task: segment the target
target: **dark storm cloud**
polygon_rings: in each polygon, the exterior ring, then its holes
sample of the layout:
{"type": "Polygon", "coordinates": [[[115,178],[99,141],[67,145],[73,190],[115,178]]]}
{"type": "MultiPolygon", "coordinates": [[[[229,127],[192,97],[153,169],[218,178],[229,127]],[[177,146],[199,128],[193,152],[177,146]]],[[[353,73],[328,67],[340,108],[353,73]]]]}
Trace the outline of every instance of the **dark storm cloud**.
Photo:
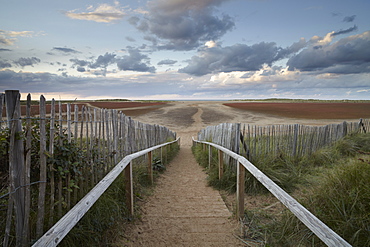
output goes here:
{"type": "Polygon", "coordinates": [[[343,30],[338,31],[331,34],[331,36],[335,36],[348,33],[354,31],[356,31],[358,29],[356,25],[353,26],[353,27],[343,30]]]}
{"type": "Polygon", "coordinates": [[[11,51],[13,50],[2,48],[0,48],[0,52],[11,51]]]}
{"type": "Polygon", "coordinates": [[[9,63],[4,61],[0,61],[0,68],[9,68],[13,66],[9,63]]]}
{"type": "Polygon", "coordinates": [[[219,47],[205,48],[200,55],[192,57],[189,63],[186,67],[179,70],[179,72],[187,73],[193,75],[200,76],[211,73],[239,71],[256,71],[262,68],[264,64],[271,66],[273,62],[280,60],[302,49],[306,44],[305,40],[303,39],[289,47],[285,48],[277,47],[274,42],[263,42],[249,46],[244,44],[236,44],[232,46],[224,47],[219,47]]]}
{"type": "Polygon", "coordinates": [[[52,51],[53,50],[60,51],[60,52],[67,53],[81,53],[78,51],[70,48],[62,47],[53,47],[52,51]]]}
{"type": "Polygon", "coordinates": [[[169,59],[164,59],[166,60],[161,60],[161,61],[156,64],[158,65],[172,65],[176,63],[177,63],[177,61],[169,59]]]}
{"type": "Polygon", "coordinates": [[[235,24],[232,18],[229,15],[215,16],[215,7],[226,0],[208,0],[204,1],[186,0],[173,1],[157,0],[148,3],[149,13],[143,20],[136,17],[129,18],[129,22],[135,26],[139,30],[149,35],[152,40],[159,39],[162,45],[158,45],[158,49],[179,50],[190,50],[196,48],[206,41],[217,40],[227,32],[234,28],[235,24]]]}
{"type": "Polygon", "coordinates": [[[41,60],[40,59],[35,57],[30,57],[32,58],[19,58],[19,59],[14,61],[15,64],[21,66],[21,67],[30,66],[34,66],[32,65],[37,64],[41,62],[41,60]]]}
{"type": "Polygon", "coordinates": [[[332,44],[324,46],[319,49],[311,48],[311,47],[304,50],[289,59],[287,63],[289,70],[297,69],[303,71],[321,71],[333,73],[349,74],[353,73],[370,72],[370,31],[367,31],[361,34],[350,36],[342,39],[332,44]]]}
{"type": "Polygon", "coordinates": [[[353,22],[355,20],[356,16],[357,15],[351,15],[353,16],[348,16],[344,17],[343,22],[353,22]]]}
{"type": "Polygon", "coordinates": [[[149,60],[148,56],[141,54],[139,50],[134,48],[130,48],[128,49],[129,55],[124,56],[116,59],[118,68],[121,70],[126,70],[142,72],[155,72],[155,67],[151,66],[149,66],[147,61],[149,60]],[[143,60],[147,62],[142,62],[143,60]]]}

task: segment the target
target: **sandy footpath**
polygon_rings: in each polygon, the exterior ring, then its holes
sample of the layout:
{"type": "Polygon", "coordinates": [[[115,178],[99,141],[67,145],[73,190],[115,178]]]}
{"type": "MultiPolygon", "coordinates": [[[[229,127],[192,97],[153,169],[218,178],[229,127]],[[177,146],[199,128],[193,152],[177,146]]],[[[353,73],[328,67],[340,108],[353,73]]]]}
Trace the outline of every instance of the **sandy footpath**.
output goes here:
{"type": "Polygon", "coordinates": [[[241,241],[234,236],[238,234],[238,223],[233,219],[232,214],[228,209],[222,199],[219,192],[207,186],[206,175],[202,169],[196,162],[191,152],[191,136],[196,137],[198,131],[209,125],[215,125],[226,122],[239,122],[262,126],[274,124],[293,124],[298,123],[310,125],[320,125],[332,123],[339,123],[345,120],[312,120],[290,119],[253,113],[224,106],[222,102],[208,101],[186,101],[184,102],[172,102],[162,107],[145,114],[133,117],[136,120],[147,123],[163,125],[176,132],[181,139],[181,148],[178,154],[168,167],[165,173],[159,178],[153,195],[148,198],[142,207],[142,218],[131,224],[126,225],[125,237],[118,241],[116,246],[243,246],[241,241]]]}

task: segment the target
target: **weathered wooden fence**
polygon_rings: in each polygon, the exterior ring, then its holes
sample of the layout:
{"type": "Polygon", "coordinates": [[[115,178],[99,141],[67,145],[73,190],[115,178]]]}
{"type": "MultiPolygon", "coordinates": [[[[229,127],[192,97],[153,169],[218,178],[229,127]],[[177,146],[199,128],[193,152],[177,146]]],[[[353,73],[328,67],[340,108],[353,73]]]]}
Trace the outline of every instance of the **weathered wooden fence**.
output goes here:
{"type": "MultiPolygon", "coordinates": [[[[148,171],[152,171],[152,162],[151,158],[152,152],[163,147],[167,147],[173,144],[179,145],[180,137],[177,140],[158,145],[126,156],[101,180],[98,184],[65,215],[52,227],[33,245],[33,247],[44,246],[53,247],[58,245],[62,240],[99,198],[121,173],[124,172],[126,180],[126,197],[127,205],[131,215],[134,214],[133,184],[132,163],[133,160],[146,154],[148,154],[148,171]]],[[[150,179],[153,180],[153,174],[149,172],[150,179]]]]}
{"type": "Polygon", "coordinates": [[[360,122],[344,122],[340,124],[333,124],[322,126],[307,126],[298,124],[290,125],[280,125],[260,126],[236,123],[225,123],[215,126],[209,126],[201,130],[198,134],[198,140],[213,142],[237,153],[243,154],[251,161],[260,156],[282,154],[292,156],[310,154],[321,148],[334,142],[353,132],[368,132],[370,129],[370,119],[360,119],[360,122]]]}
{"type": "Polygon", "coordinates": [[[265,187],[297,217],[301,221],[317,236],[329,247],[348,247],[352,246],[327,226],[292,197],[282,189],[244,157],[224,147],[210,142],[198,141],[193,139],[193,143],[207,145],[211,146],[219,150],[218,154],[219,166],[219,175],[221,180],[224,162],[222,162],[224,155],[225,155],[237,161],[237,179],[236,183],[237,187],[236,194],[236,217],[239,219],[244,216],[244,201],[245,171],[246,169],[265,187]]]}
{"type": "Polygon", "coordinates": [[[53,99],[48,104],[42,95],[40,99],[37,114],[31,114],[31,94],[27,98],[25,114],[21,114],[21,104],[19,91],[9,90],[0,95],[0,210],[1,217],[0,221],[3,246],[15,245],[20,246],[26,246],[43,235],[46,228],[51,226],[58,220],[110,171],[122,158],[128,155],[168,141],[176,139],[177,134],[162,126],[146,124],[136,121],[115,110],[101,109],[94,109],[78,104],[69,104],[56,103],[53,99]],[[30,217],[37,219],[36,224],[31,226],[30,217]],[[4,108],[6,109],[6,118],[2,119],[4,108]]]}

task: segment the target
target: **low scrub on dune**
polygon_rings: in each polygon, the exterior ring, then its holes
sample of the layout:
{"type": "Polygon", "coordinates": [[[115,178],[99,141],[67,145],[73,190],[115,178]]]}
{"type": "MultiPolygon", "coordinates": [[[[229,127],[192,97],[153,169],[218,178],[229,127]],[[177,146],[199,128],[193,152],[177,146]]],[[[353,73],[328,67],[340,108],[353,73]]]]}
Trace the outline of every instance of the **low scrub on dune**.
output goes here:
{"type": "MultiPolygon", "coordinates": [[[[353,246],[370,246],[370,147],[370,134],[351,134],[328,147],[323,148],[310,155],[299,157],[293,157],[282,154],[269,157],[259,157],[254,161],[254,165],[267,175],[277,184],[294,197],[305,207],[353,246]]],[[[274,215],[270,215],[262,210],[250,210],[246,208],[245,217],[243,222],[249,230],[249,235],[254,228],[253,235],[258,237],[253,240],[263,246],[326,246],[316,236],[287,209],[281,210],[274,215]],[[257,235],[256,231],[261,231],[257,235]]],[[[218,180],[217,152],[213,151],[211,165],[209,169],[208,148],[204,149],[199,145],[192,149],[198,161],[206,170],[208,174],[209,184],[218,189],[235,192],[236,182],[235,166],[232,162],[226,166],[223,180],[218,180]]],[[[252,175],[246,172],[245,192],[252,195],[269,193],[252,175]]],[[[245,236],[249,237],[247,232],[245,236]]]]}

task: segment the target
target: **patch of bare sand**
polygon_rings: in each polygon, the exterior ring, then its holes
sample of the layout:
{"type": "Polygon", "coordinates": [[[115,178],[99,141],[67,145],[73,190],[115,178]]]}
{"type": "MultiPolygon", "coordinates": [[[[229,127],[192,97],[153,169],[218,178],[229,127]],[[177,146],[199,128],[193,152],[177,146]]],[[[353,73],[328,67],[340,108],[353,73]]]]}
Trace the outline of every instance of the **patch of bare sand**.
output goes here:
{"type": "Polygon", "coordinates": [[[176,101],[166,105],[158,109],[142,115],[135,116],[134,119],[142,122],[154,124],[159,124],[167,127],[179,134],[186,128],[185,130],[194,129],[193,126],[189,125],[192,121],[192,114],[196,113],[198,108],[202,110],[202,122],[199,129],[195,130],[195,134],[202,128],[211,125],[216,125],[222,123],[243,123],[262,126],[282,124],[294,124],[317,125],[324,125],[334,123],[340,123],[344,121],[356,121],[359,119],[310,119],[288,118],[242,110],[222,105],[228,101],[176,101]]]}

